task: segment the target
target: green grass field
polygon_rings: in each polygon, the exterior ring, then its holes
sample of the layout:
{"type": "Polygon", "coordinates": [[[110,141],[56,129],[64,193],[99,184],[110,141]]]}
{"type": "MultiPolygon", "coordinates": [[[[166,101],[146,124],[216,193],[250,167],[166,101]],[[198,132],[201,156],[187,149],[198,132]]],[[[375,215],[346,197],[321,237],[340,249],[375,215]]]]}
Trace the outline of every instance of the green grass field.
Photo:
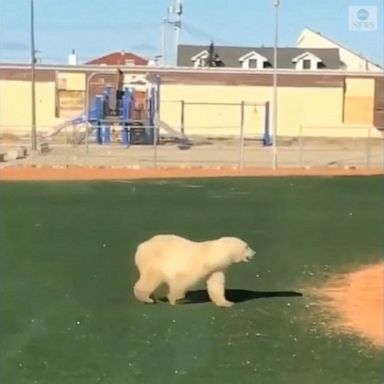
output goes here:
{"type": "Polygon", "coordinates": [[[273,178],[114,182],[55,183],[33,182],[2,183],[0,189],[1,219],[1,289],[0,328],[1,350],[0,382],[7,384],[72,384],[109,383],[113,384],[232,383],[374,384],[383,382],[383,352],[354,336],[329,333],[322,323],[326,317],[305,292],[305,287],[318,284],[334,273],[350,270],[362,264],[378,261],[382,255],[384,225],[383,208],[383,177],[341,177],[337,178],[273,178]],[[193,303],[172,307],[164,302],[154,305],[139,304],[132,296],[132,287],[137,277],[132,258],[136,245],[156,233],[177,233],[199,241],[229,234],[245,239],[258,252],[252,263],[233,266],[228,272],[227,284],[230,296],[239,302],[230,309],[220,309],[207,301],[201,285],[191,295],[193,303]]]}

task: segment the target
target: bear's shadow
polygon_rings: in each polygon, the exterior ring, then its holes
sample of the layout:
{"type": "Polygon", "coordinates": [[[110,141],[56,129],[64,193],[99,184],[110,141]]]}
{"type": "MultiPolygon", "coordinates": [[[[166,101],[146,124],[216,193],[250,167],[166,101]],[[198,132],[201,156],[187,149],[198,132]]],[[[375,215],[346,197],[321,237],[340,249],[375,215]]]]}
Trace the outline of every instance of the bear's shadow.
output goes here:
{"type": "MultiPolygon", "coordinates": [[[[225,292],[226,299],[235,303],[239,303],[256,299],[271,298],[298,297],[304,296],[301,292],[291,291],[254,291],[242,289],[227,289],[225,292]]],[[[181,303],[186,304],[197,304],[206,303],[211,301],[208,295],[207,290],[202,289],[200,290],[195,290],[187,292],[185,299],[180,301],[181,303]]],[[[167,298],[161,298],[160,301],[167,301],[167,298]]]]}

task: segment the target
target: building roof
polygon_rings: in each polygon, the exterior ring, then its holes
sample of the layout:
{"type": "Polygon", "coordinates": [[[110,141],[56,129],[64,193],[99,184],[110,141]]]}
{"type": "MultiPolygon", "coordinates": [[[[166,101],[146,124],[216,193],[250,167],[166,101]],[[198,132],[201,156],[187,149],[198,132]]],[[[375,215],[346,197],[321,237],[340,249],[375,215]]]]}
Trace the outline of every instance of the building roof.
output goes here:
{"type": "MultiPolygon", "coordinates": [[[[308,52],[319,58],[322,61],[324,69],[340,69],[342,64],[340,60],[339,51],[337,48],[314,49],[302,48],[278,47],[278,68],[283,69],[294,69],[295,65],[294,58],[308,52]]],[[[249,53],[254,52],[266,58],[272,67],[273,63],[273,57],[274,47],[248,47],[226,46],[215,46],[215,51],[223,62],[225,67],[233,68],[237,68],[242,66],[240,59],[241,58],[249,53]]],[[[192,58],[201,52],[209,50],[207,46],[199,45],[179,45],[178,50],[177,65],[183,67],[190,67],[194,65],[192,58]]]]}
{"type": "Polygon", "coordinates": [[[119,52],[114,52],[109,54],[92,60],[85,64],[100,65],[147,65],[149,61],[135,54],[128,52],[121,51],[119,52]],[[133,64],[129,64],[130,61],[133,64]]]}

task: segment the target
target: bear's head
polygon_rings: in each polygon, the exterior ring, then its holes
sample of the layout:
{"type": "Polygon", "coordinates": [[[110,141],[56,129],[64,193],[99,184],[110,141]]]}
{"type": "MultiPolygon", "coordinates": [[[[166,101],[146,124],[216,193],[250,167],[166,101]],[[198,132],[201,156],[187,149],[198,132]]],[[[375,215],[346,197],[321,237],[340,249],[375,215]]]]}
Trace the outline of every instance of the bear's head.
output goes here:
{"type": "Polygon", "coordinates": [[[232,263],[249,262],[255,254],[255,251],[244,241],[236,237],[222,237],[220,240],[223,244],[228,255],[232,263]]]}

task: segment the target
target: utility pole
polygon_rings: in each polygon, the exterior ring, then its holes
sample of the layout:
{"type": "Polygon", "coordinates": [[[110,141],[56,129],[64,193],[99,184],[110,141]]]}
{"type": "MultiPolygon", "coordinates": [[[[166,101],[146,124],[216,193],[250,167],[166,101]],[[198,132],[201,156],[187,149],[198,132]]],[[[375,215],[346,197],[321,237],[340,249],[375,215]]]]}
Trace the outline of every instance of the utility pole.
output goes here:
{"type": "Polygon", "coordinates": [[[176,15],[176,19],[174,23],[175,35],[175,57],[176,65],[177,67],[177,62],[178,48],[180,41],[180,34],[182,26],[182,24],[181,17],[183,13],[183,9],[182,2],[181,0],[176,0],[176,6],[174,11],[176,15]]]}
{"type": "Polygon", "coordinates": [[[167,62],[167,34],[168,18],[166,17],[165,16],[162,20],[162,60],[163,66],[166,66],[167,62]]]}
{"type": "Polygon", "coordinates": [[[175,34],[174,42],[175,46],[175,65],[177,65],[177,60],[178,48],[180,41],[180,35],[182,24],[181,18],[183,11],[182,0],[176,0],[175,5],[167,7],[167,16],[162,19],[162,48],[163,64],[165,67],[167,60],[167,37],[168,39],[167,33],[167,29],[168,25],[173,27],[175,34]]]}
{"type": "Polygon", "coordinates": [[[36,53],[35,47],[34,24],[34,0],[30,0],[30,33],[31,55],[31,147],[33,151],[37,150],[37,143],[36,122],[36,101],[35,78],[36,53]]]}
{"type": "Polygon", "coordinates": [[[278,100],[277,82],[278,60],[278,30],[279,20],[278,15],[280,0],[272,0],[272,3],[275,9],[274,37],[274,55],[273,63],[274,61],[273,68],[273,165],[273,169],[277,169],[277,128],[278,124],[277,120],[278,116],[278,104],[277,106],[278,100]]]}

